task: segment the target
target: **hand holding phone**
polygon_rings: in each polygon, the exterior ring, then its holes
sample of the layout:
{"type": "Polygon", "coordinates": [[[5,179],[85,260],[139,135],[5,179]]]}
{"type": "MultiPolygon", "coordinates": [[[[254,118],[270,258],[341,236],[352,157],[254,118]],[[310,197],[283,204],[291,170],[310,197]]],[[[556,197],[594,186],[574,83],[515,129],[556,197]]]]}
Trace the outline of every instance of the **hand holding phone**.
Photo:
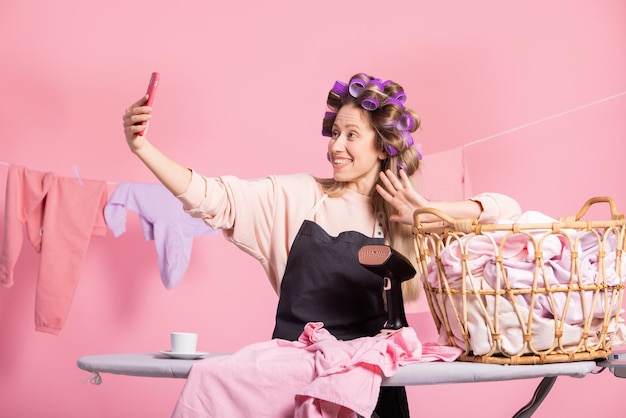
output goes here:
{"type": "MultiPolygon", "coordinates": [[[[152,106],[156,93],[159,83],[160,77],[160,73],[156,72],[153,72],[150,79],[146,93],[148,97],[144,105],[147,106],[152,106]]],[[[141,132],[139,134],[141,137],[145,131],[145,130],[141,132]]],[[[146,120],[140,123],[145,126],[146,120]]]]}

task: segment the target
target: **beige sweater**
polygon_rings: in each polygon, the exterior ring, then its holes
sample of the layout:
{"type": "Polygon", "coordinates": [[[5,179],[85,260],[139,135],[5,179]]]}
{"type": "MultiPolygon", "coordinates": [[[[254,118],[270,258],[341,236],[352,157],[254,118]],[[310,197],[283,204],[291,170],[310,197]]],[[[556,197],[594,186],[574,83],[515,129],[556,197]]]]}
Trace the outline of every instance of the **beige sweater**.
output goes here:
{"type": "MultiPolygon", "coordinates": [[[[262,265],[276,293],[278,294],[291,246],[303,221],[323,195],[321,187],[310,174],[301,174],[274,176],[253,180],[242,180],[232,176],[208,178],[193,172],[188,189],[179,197],[186,211],[192,216],[204,219],[207,224],[216,229],[222,229],[225,237],[241,249],[256,258],[262,265]]],[[[348,230],[356,231],[374,237],[376,222],[369,197],[347,190],[341,197],[327,197],[311,219],[333,236],[348,230]]],[[[480,218],[493,217],[510,219],[520,214],[520,208],[516,201],[506,195],[487,193],[472,197],[484,207],[480,218]]]]}

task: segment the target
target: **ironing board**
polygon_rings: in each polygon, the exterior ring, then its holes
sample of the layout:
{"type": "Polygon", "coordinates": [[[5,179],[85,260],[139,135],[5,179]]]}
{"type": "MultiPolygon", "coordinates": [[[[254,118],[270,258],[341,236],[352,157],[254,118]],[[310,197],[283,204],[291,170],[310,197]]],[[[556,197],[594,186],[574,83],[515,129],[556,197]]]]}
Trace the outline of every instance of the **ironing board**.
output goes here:
{"type": "MultiPolygon", "coordinates": [[[[583,361],[534,365],[509,365],[485,364],[454,361],[456,362],[433,362],[417,363],[400,367],[394,375],[383,379],[382,386],[405,386],[500,381],[536,378],[543,378],[530,402],[515,414],[514,418],[530,417],[547,395],[558,376],[567,376],[581,378],[594,371],[600,365],[593,361],[583,361]]],[[[101,373],[147,377],[174,378],[186,378],[196,360],[173,359],[158,353],[127,353],[123,354],[113,354],[91,355],[82,357],[76,362],[79,368],[92,373],[91,382],[99,385],[102,381],[101,373]]],[[[214,353],[204,357],[224,356],[229,354],[223,353],[214,353]]],[[[609,363],[600,366],[610,367],[609,363]]]]}
{"type": "MultiPolygon", "coordinates": [[[[593,371],[597,366],[595,361],[584,361],[535,365],[513,365],[505,366],[494,364],[483,364],[458,361],[454,362],[432,362],[416,363],[400,367],[394,375],[383,379],[382,386],[399,386],[426,385],[496,381],[563,376],[577,377],[581,378],[593,371]]],[[[159,353],[128,353],[124,354],[113,354],[93,355],[81,357],[77,362],[78,367],[86,371],[94,373],[94,378],[98,379],[97,375],[104,373],[144,377],[187,378],[192,366],[197,360],[172,359],[159,353]]],[[[223,356],[228,354],[214,353],[205,357],[223,356]]]]}

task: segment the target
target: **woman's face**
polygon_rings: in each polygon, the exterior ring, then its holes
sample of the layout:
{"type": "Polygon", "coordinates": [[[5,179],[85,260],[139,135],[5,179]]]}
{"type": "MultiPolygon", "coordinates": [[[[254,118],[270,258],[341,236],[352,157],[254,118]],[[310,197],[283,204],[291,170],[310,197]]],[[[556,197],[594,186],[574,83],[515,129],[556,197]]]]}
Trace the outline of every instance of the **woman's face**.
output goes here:
{"type": "Polygon", "coordinates": [[[328,145],[328,150],[335,180],[348,183],[348,188],[363,195],[368,195],[376,182],[381,168],[381,162],[387,155],[376,146],[376,133],[371,125],[366,111],[352,103],[341,106],[338,112],[332,130],[332,135],[328,145]]]}

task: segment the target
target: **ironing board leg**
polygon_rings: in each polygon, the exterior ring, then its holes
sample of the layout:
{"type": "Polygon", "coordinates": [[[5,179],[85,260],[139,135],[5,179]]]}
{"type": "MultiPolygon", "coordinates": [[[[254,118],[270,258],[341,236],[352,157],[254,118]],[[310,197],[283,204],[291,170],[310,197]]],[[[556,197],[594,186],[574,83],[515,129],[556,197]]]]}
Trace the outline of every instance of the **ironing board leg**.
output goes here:
{"type": "Polygon", "coordinates": [[[540,383],[535,391],[533,396],[530,401],[515,414],[512,418],[524,418],[531,417],[536,410],[538,408],[549,392],[554,384],[558,376],[551,376],[549,377],[544,377],[540,383]]]}

